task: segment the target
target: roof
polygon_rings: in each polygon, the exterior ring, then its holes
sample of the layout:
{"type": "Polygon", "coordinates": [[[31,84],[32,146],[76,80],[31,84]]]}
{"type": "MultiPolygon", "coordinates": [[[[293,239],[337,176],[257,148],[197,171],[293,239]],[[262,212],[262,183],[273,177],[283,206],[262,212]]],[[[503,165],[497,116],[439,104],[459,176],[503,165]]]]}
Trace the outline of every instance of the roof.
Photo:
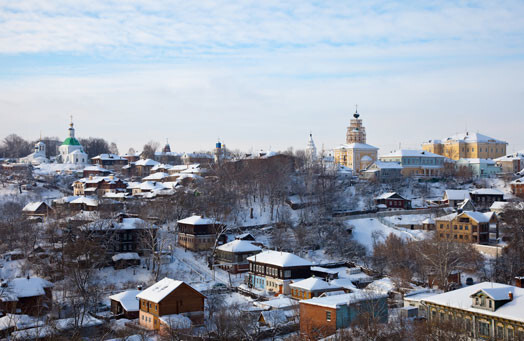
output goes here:
{"type": "Polygon", "coordinates": [[[509,183],[511,184],[519,184],[524,183],[524,177],[520,177],[522,178],[519,178],[509,183]]]}
{"type": "Polygon", "coordinates": [[[494,165],[495,163],[495,161],[491,159],[477,158],[461,158],[456,162],[460,164],[462,163],[473,164],[483,164],[494,165]]]}
{"type": "Polygon", "coordinates": [[[101,154],[90,159],[95,160],[126,160],[126,161],[128,160],[118,155],[109,153],[104,153],[102,154],[101,154]]]}
{"type": "Polygon", "coordinates": [[[279,297],[279,298],[266,301],[257,302],[253,303],[258,306],[267,307],[271,309],[283,309],[295,306],[297,305],[297,301],[293,299],[282,296],[279,297]]]}
{"type": "Polygon", "coordinates": [[[367,149],[378,150],[378,148],[368,144],[362,143],[353,143],[349,144],[343,144],[338,147],[334,148],[337,149],[367,149]]]}
{"type": "Polygon", "coordinates": [[[509,285],[491,282],[483,282],[478,284],[425,298],[423,301],[464,310],[480,314],[498,317],[515,321],[524,322],[524,309],[521,308],[524,306],[524,289],[509,285]],[[481,290],[491,297],[495,297],[498,299],[507,299],[510,291],[513,295],[513,300],[504,304],[494,311],[477,308],[473,308],[471,295],[473,295],[481,290]]]}
{"type": "Polygon", "coordinates": [[[490,208],[491,210],[498,209],[503,209],[510,203],[506,202],[500,201],[494,201],[490,208]]]}
{"type": "Polygon", "coordinates": [[[155,303],[159,303],[161,301],[172,292],[177,289],[180,285],[184,283],[184,282],[178,280],[174,280],[166,277],[138,294],[136,297],[142,299],[155,303]]]}
{"type": "Polygon", "coordinates": [[[340,288],[341,287],[331,285],[331,284],[319,278],[313,277],[312,277],[290,284],[290,287],[298,288],[303,289],[309,291],[316,291],[334,289],[340,288]]]}
{"type": "Polygon", "coordinates": [[[63,145],[80,145],[79,141],[76,138],[72,137],[67,137],[62,144],[63,145]]]}
{"type": "Polygon", "coordinates": [[[47,206],[48,205],[44,202],[40,201],[36,202],[31,202],[26,205],[22,210],[22,211],[27,212],[34,212],[43,204],[47,206]]]}
{"type": "Polygon", "coordinates": [[[397,196],[401,199],[405,199],[404,200],[406,199],[404,198],[397,193],[395,192],[387,192],[389,193],[384,193],[374,199],[388,199],[392,197],[397,196]]]}
{"type": "Polygon", "coordinates": [[[374,164],[375,165],[379,168],[382,169],[401,169],[404,167],[398,162],[391,162],[379,161],[375,161],[374,164]]]}
{"type": "Polygon", "coordinates": [[[128,252],[130,253],[119,253],[112,256],[112,260],[115,262],[119,261],[120,260],[140,260],[138,253],[128,252]]]}
{"type": "Polygon", "coordinates": [[[156,165],[160,164],[160,163],[154,160],[150,159],[142,159],[135,162],[136,167],[137,166],[150,166],[152,167],[156,165]]]}
{"type": "Polygon", "coordinates": [[[157,172],[152,174],[151,174],[148,176],[143,178],[143,180],[161,180],[169,176],[167,173],[161,172],[157,172]]]}
{"type": "Polygon", "coordinates": [[[84,171],[90,171],[107,172],[111,172],[111,171],[99,166],[100,165],[91,165],[93,166],[88,166],[84,168],[84,171]]]}
{"type": "Polygon", "coordinates": [[[505,194],[501,191],[496,189],[485,188],[481,188],[483,189],[477,189],[470,192],[471,194],[482,195],[503,195],[505,194]]]}
{"type": "Polygon", "coordinates": [[[219,223],[213,219],[207,218],[202,217],[204,216],[197,215],[193,215],[193,216],[180,220],[176,222],[179,223],[191,225],[207,225],[219,223]]]}
{"type": "Polygon", "coordinates": [[[449,200],[458,200],[462,201],[466,199],[471,199],[469,191],[465,190],[445,190],[445,192],[444,197],[448,199],[449,200]]]}
{"type": "Polygon", "coordinates": [[[224,244],[218,247],[217,246],[217,250],[236,253],[251,252],[255,252],[263,250],[259,247],[254,245],[250,242],[245,240],[234,240],[234,241],[224,244]]]}
{"type": "Polygon", "coordinates": [[[138,290],[128,290],[111,296],[109,296],[109,299],[119,302],[125,310],[129,312],[138,311],[139,309],[139,301],[136,296],[141,292],[138,290]]]}
{"type": "Polygon", "coordinates": [[[507,144],[507,142],[490,137],[479,133],[466,132],[462,133],[459,133],[452,136],[444,140],[449,141],[462,141],[468,143],[476,142],[491,143],[502,143],[507,144]]]}
{"type": "Polygon", "coordinates": [[[99,203],[97,199],[92,197],[78,197],[78,198],[71,201],[70,204],[84,204],[88,206],[98,206],[99,203]]]}
{"type": "Polygon", "coordinates": [[[311,266],[312,263],[300,257],[290,253],[277,251],[268,250],[261,253],[251,256],[247,258],[248,261],[257,262],[283,267],[311,266]]]}
{"type": "Polygon", "coordinates": [[[496,158],[494,161],[509,161],[520,160],[524,160],[524,154],[518,152],[516,153],[510,154],[496,158]]]}
{"type": "Polygon", "coordinates": [[[45,294],[45,288],[49,288],[54,287],[52,283],[48,281],[38,277],[32,277],[28,278],[17,278],[10,280],[7,284],[7,289],[3,291],[0,295],[0,300],[9,300],[12,298],[23,298],[28,297],[41,296],[45,294]]]}
{"type": "Polygon", "coordinates": [[[319,297],[314,298],[300,301],[300,304],[307,304],[326,307],[335,309],[338,307],[355,303],[372,299],[387,298],[386,294],[377,293],[372,291],[361,290],[349,294],[319,297]]]}
{"type": "Polygon", "coordinates": [[[187,317],[181,314],[172,314],[168,315],[164,315],[160,317],[159,316],[160,321],[164,323],[169,326],[170,329],[186,329],[190,328],[192,323],[190,319],[187,317]]]}
{"type": "Polygon", "coordinates": [[[465,211],[461,213],[454,213],[436,218],[437,221],[450,221],[462,215],[467,215],[478,223],[485,223],[489,222],[493,214],[493,212],[484,212],[486,213],[471,211],[465,211]]]}
{"type": "Polygon", "coordinates": [[[395,151],[394,151],[388,154],[380,156],[383,157],[428,157],[445,158],[444,156],[421,150],[414,150],[403,149],[395,151]]]}

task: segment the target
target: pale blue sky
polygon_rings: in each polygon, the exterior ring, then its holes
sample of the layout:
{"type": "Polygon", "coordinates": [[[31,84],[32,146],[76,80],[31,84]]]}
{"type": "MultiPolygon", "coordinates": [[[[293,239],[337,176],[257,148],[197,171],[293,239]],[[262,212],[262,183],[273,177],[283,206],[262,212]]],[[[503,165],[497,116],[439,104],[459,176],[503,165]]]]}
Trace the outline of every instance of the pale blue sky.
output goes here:
{"type": "Polygon", "coordinates": [[[417,149],[424,140],[445,137],[468,128],[510,142],[509,151],[524,149],[524,1],[231,1],[149,1],[143,0],[109,1],[105,0],[67,1],[7,0],[0,3],[0,137],[13,132],[34,140],[40,133],[65,137],[69,114],[74,115],[78,137],[98,136],[117,142],[122,152],[131,146],[139,150],[150,139],[163,143],[167,137],[175,151],[210,149],[219,136],[230,148],[246,150],[270,147],[274,150],[305,147],[309,131],[313,132],[317,147],[329,149],[344,142],[346,127],[357,102],[368,132],[368,143],[378,146],[383,154],[398,147],[417,149]]]}

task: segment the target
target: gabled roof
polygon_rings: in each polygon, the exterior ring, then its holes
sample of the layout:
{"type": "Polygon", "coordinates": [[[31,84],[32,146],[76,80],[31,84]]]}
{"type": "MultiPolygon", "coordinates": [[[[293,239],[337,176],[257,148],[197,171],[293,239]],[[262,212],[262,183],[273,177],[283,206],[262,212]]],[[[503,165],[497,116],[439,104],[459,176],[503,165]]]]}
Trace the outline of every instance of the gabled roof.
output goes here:
{"type": "Polygon", "coordinates": [[[403,166],[398,162],[391,162],[379,161],[375,161],[374,164],[377,168],[382,169],[403,169],[403,166]]]}
{"type": "Polygon", "coordinates": [[[206,218],[202,217],[204,216],[197,215],[193,215],[193,216],[180,220],[176,221],[179,223],[191,225],[204,225],[217,224],[218,222],[217,223],[214,219],[206,218]]]}
{"type": "Polygon", "coordinates": [[[45,288],[52,288],[53,284],[48,281],[38,277],[33,277],[29,278],[16,278],[7,282],[7,288],[0,293],[0,300],[5,301],[9,301],[15,298],[23,298],[30,297],[41,296],[45,294],[45,288]]]}
{"type": "Polygon", "coordinates": [[[497,317],[515,321],[524,322],[524,309],[521,308],[524,306],[524,289],[504,284],[489,282],[484,282],[478,284],[436,295],[425,298],[423,301],[468,311],[475,313],[497,317]],[[472,295],[486,289],[495,297],[499,298],[504,296],[508,297],[508,293],[512,292],[513,296],[513,300],[506,303],[501,306],[494,311],[478,308],[473,308],[471,296],[472,295]],[[498,289],[493,292],[492,289],[498,289]]]}
{"type": "Polygon", "coordinates": [[[389,193],[384,193],[379,196],[374,199],[376,199],[380,200],[381,199],[387,199],[394,198],[406,200],[406,199],[399,195],[398,193],[394,192],[387,192],[389,193]]]}
{"type": "Polygon", "coordinates": [[[470,192],[471,194],[482,195],[503,195],[505,194],[501,191],[496,189],[488,188],[483,188],[479,189],[476,189],[470,192]]]}
{"type": "Polygon", "coordinates": [[[268,250],[261,253],[248,257],[247,260],[253,262],[261,263],[283,267],[311,266],[312,263],[300,257],[290,253],[277,251],[268,250]]]}
{"type": "Polygon", "coordinates": [[[449,200],[457,200],[462,201],[466,199],[471,199],[469,191],[465,190],[445,190],[444,198],[448,199],[449,200]]]}
{"type": "Polygon", "coordinates": [[[138,290],[129,290],[110,296],[109,295],[109,299],[119,302],[126,311],[131,312],[138,311],[139,309],[139,301],[136,296],[141,292],[138,290]]]}
{"type": "Polygon", "coordinates": [[[109,153],[102,153],[104,154],[100,154],[90,159],[95,160],[105,160],[103,161],[112,160],[123,160],[127,161],[128,160],[118,155],[109,153]]]}
{"type": "Polygon", "coordinates": [[[152,167],[161,163],[151,159],[141,159],[135,162],[135,166],[148,166],[152,167]]]}
{"type": "Polygon", "coordinates": [[[136,297],[142,299],[155,303],[159,303],[161,301],[180,286],[184,284],[191,288],[197,293],[203,296],[202,294],[183,282],[184,281],[174,280],[166,277],[138,294],[136,297]]]}
{"type": "Polygon", "coordinates": [[[37,201],[39,202],[31,202],[26,205],[22,210],[22,211],[27,212],[34,212],[42,205],[44,205],[48,207],[49,209],[49,207],[46,203],[42,201],[37,201]]]}
{"type": "Polygon", "coordinates": [[[290,283],[290,287],[302,289],[309,291],[316,291],[333,289],[342,288],[338,286],[334,286],[327,282],[319,278],[313,277],[311,277],[300,281],[298,281],[291,284],[290,283]]]}
{"type": "Polygon", "coordinates": [[[360,290],[355,292],[347,294],[314,298],[300,301],[300,304],[307,304],[326,307],[335,309],[338,307],[346,305],[350,305],[358,302],[370,300],[372,299],[387,298],[387,294],[375,293],[377,292],[366,290],[360,290]]]}
{"type": "Polygon", "coordinates": [[[166,173],[162,172],[157,172],[152,174],[151,174],[146,177],[143,178],[144,181],[150,181],[161,180],[170,176],[166,173]]]}
{"type": "Polygon", "coordinates": [[[224,244],[218,247],[217,246],[217,250],[236,253],[251,252],[257,252],[263,250],[259,247],[254,245],[248,241],[244,240],[234,240],[234,241],[224,244]]]}
{"type": "Polygon", "coordinates": [[[497,287],[499,288],[482,288],[480,289],[476,292],[470,295],[470,297],[476,296],[481,292],[485,293],[488,296],[493,299],[497,301],[502,300],[509,300],[509,293],[513,294],[513,288],[497,287]]]}
{"type": "Polygon", "coordinates": [[[454,219],[463,215],[467,215],[478,223],[488,223],[492,217],[494,213],[492,212],[485,212],[485,213],[473,211],[465,211],[461,213],[454,213],[436,218],[436,220],[441,221],[450,221],[454,219]]]}

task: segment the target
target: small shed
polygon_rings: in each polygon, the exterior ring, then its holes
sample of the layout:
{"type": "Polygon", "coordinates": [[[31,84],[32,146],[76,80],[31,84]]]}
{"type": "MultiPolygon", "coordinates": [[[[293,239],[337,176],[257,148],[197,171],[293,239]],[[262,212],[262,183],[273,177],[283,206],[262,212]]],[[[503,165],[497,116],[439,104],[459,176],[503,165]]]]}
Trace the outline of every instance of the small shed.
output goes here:
{"type": "Polygon", "coordinates": [[[131,252],[129,253],[121,253],[115,254],[112,258],[113,264],[115,269],[123,269],[132,266],[136,266],[140,265],[140,258],[138,254],[138,253],[131,252]]]}

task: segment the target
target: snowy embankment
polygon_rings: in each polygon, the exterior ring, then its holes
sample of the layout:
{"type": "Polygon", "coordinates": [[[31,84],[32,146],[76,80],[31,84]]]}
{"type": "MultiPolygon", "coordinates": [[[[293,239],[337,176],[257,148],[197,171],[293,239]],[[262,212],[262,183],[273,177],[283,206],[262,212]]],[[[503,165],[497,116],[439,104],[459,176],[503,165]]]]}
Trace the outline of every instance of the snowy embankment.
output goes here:
{"type": "Polygon", "coordinates": [[[345,223],[349,226],[349,225],[353,226],[352,234],[354,239],[366,247],[368,251],[372,251],[374,240],[379,241],[384,241],[390,234],[394,234],[405,240],[419,240],[428,237],[428,232],[417,230],[409,230],[401,228],[393,228],[385,225],[375,218],[364,218],[362,219],[347,220],[345,223]]]}

